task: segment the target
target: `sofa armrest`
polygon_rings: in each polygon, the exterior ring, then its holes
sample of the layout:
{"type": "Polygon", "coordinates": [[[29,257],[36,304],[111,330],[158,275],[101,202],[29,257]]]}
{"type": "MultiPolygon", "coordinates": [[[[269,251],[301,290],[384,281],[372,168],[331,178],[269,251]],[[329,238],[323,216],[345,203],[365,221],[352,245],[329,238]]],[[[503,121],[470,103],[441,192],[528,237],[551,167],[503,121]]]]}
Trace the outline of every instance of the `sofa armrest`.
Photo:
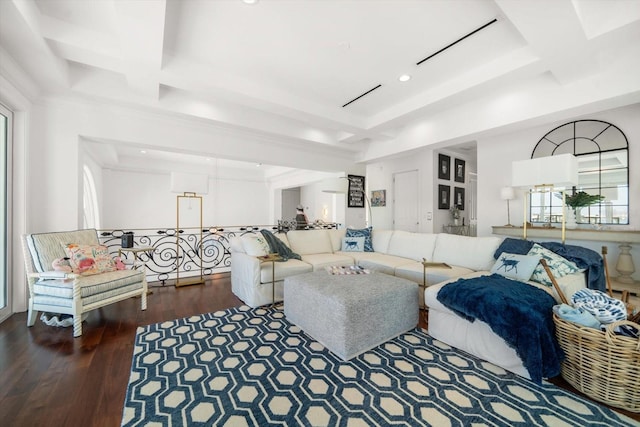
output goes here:
{"type": "Polygon", "coordinates": [[[260,261],[257,257],[248,255],[248,254],[240,252],[231,252],[231,270],[232,286],[234,281],[242,283],[246,285],[251,285],[258,286],[260,283],[260,261]]]}

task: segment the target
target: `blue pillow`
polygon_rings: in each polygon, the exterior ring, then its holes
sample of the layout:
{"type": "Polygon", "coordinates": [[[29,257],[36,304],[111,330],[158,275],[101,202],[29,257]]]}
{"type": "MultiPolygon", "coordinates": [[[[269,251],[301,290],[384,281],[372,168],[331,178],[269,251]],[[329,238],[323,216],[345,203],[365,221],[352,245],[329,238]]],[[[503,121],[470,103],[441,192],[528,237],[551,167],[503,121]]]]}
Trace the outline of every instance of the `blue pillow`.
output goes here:
{"type": "Polygon", "coordinates": [[[371,236],[372,227],[368,227],[364,229],[351,229],[347,228],[346,232],[345,237],[365,237],[364,244],[364,252],[374,252],[372,243],[371,236]]]}
{"type": "Polygon", "coordinates": [[[539,263],[540,259],[540,256],[534,256],[515,254],[504,252],[501,253],[491,270],[491,273],[499,274],[505,277],[520,281],[526,282],[530,279],[539,263]]]}
{"type": "Polygon", "coordinates": [[[364,245],[365,237],[361,236],[362,237],[347,237],[343,238],[342,247],[342,251],[351,252],[362,252],[364,249],[364,245]]]}

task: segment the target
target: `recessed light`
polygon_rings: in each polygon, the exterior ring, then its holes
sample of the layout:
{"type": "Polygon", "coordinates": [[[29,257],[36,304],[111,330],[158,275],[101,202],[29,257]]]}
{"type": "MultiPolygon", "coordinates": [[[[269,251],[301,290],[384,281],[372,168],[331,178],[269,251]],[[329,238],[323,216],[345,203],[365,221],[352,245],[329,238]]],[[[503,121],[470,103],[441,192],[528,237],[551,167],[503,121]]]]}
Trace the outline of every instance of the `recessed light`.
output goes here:
{"type": "Polygon", "coordinates": [[[256,167],[261,167],[262,165],[262,163],[258,163],[257,162],[256,167]]]}
{"type": "Polygon", "coordinates": [[[141,155],[142,154],[146,154],[148,152],[145,150],[140,150],[141,155]]]}
{"type": "Polygon", "coordinates": [[[252,5],[256,4],[259,1],[257,0],[242,0],[245,4],[252,5]]]}
{"type": "Polygon", "coordinates": [[[410,80],[411,78],[411,76],[407,74],[402,74],[404,75],[399,76],[398,79],[401,82],[406,82],[410,80]]]}

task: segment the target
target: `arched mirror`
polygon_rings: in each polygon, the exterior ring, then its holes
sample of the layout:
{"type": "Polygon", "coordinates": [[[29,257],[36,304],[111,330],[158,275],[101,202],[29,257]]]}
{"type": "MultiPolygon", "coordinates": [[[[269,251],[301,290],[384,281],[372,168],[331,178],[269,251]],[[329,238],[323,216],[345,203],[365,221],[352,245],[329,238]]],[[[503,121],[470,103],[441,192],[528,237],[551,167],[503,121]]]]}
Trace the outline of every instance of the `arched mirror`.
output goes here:
{"type": "MultiPolygon", "coordinates": [[[[540,139],[533,151],[531,158],[536,158],[571,153],[578,158],[579,183],[571,192],[567,192],[568,197],[582,191],[590,196],[601,196],[601,200],[585,206],[577,206],[576,211],[577,222],[585,224],[629,224],[629,202],[628,141],[624,133],[613,124],[598,120],[580,120],[567,123],[552,130],[540,139]]],[[[532,223],[545,223],[560,222],[562,214],[561,197],[558,193],[533,193],[530,202],[530,218],[532,223]]]]}

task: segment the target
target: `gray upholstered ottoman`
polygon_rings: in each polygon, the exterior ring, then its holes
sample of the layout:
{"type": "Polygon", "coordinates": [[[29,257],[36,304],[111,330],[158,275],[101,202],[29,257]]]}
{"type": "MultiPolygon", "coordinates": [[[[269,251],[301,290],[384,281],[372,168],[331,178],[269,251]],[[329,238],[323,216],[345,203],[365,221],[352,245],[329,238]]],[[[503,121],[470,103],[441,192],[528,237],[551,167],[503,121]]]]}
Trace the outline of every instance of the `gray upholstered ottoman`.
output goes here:
{"type": "Polygon", "coordinates": [[[348,360],[415,327],[418,322],[418,285],[408,280],[375,272],[361,275],[332,275],[323,270],[284,278],[284,310],[287,319],[344,360],[348,360]]]}

